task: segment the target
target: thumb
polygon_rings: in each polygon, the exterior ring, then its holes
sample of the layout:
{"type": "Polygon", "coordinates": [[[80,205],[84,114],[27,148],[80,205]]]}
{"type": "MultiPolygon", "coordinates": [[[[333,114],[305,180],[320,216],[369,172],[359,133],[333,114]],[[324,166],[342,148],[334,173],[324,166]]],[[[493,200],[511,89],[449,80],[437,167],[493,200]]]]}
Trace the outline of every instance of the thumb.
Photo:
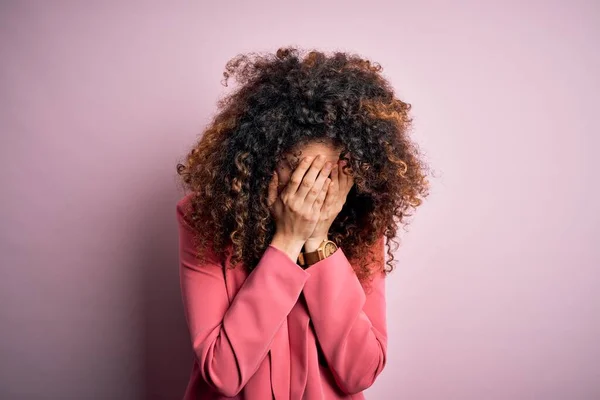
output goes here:
{"type": "Polygon", "coordinates": [[[278,180],[278,176],[276,172],[273,172],[273,174],[269,183],[268,194],[268,205],[271,206],[275,201],[277,197],[278,193],[277,194],[278,180]]]}

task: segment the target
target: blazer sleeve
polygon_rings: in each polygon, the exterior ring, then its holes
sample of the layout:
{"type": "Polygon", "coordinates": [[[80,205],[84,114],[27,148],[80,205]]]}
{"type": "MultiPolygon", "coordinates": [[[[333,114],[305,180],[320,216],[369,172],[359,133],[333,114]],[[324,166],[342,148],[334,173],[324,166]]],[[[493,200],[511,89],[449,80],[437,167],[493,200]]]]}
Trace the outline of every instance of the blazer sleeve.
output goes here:
{"type": "Polygon", "coordinates": [[[384,235],[373,246],[376,257],[370,267],[377,271],[373,279],[370,292],[366,294],[352,267],[340,246],[332,255],[306,268],[311,275],[304,287],[303,292],[316,335],[328,365],[340,389],[349,394],[355,394],[371,386],[386,364],[387,337],[384,258],[384,235]]]}
{"type": "Polygon", "coordinates": [[[298,299],[309,274],[276,247],[269,246],[256,267],[249,275],[230,304],[225,283],[223,265],[215,261],[199,264],[193,244],[193,230],[184,217],[183,208],[178,202],[177,213],[179,232],[180,283],[184,311],[193,347],[203,379],[215,390],[224,396],[233,397],[237,395],[256,371],[268,352],[273,338],[298,299]]]}

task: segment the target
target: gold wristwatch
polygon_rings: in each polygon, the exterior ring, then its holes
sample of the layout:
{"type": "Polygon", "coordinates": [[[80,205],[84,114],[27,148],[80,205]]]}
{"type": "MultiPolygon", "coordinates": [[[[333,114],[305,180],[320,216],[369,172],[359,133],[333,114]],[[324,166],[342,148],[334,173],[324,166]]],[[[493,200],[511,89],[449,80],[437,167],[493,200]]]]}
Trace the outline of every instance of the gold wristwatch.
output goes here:
{"type": "Polygon", "coordinates": [[[299,254],[298,261],[299,265],[306,267],[326,258],[333,254],[338,248],[335,242],[325,239],[319,246],[316,251],[310,252],[302,252],[299,254]]]}

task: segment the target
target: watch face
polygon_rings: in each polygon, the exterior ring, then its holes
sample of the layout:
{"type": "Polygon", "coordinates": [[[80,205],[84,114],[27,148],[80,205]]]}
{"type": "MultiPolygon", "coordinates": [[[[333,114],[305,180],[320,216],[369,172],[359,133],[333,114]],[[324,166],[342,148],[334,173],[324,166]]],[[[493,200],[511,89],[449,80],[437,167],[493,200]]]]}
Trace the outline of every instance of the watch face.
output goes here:
{"type": "Polygon", "coordinates": [[[334,243],[330,242],[328,244],[327,242],[324,248],[324,255],[327,257],[331,255],[337,250],[337,246],[334,243]]]}

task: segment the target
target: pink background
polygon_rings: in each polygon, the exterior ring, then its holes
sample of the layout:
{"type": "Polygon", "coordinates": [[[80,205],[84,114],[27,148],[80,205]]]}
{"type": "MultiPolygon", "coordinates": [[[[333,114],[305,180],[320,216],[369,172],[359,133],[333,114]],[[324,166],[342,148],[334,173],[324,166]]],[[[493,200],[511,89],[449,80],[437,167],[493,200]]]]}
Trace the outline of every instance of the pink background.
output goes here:
{"type": "Polygon", "coordinates": [[[400,97],[414,104],[414,135],[436,172],[432,194],[402,238],[397,270],[388,279],[389,350],[387,367],[366,396],[371,399],[492,399],[600,399],[600,191],[598,185],[600,62],[600,6],[595,2],[460,2],[327,2],[307,1],[284,5],[277,1],[228,2],[2,1],[0,8],[0,138],[2,203],[0,209],[0,399],[174,399],[182,396],[191,364],[190,346],[182,314],[178,284],[175,203],[180,195],[174,168],[214,113],[216,100],[226,89],[220,85],[225,61],[242,51],[272,51],[284,44],[355,51],[381,63],[400,97]]]}

